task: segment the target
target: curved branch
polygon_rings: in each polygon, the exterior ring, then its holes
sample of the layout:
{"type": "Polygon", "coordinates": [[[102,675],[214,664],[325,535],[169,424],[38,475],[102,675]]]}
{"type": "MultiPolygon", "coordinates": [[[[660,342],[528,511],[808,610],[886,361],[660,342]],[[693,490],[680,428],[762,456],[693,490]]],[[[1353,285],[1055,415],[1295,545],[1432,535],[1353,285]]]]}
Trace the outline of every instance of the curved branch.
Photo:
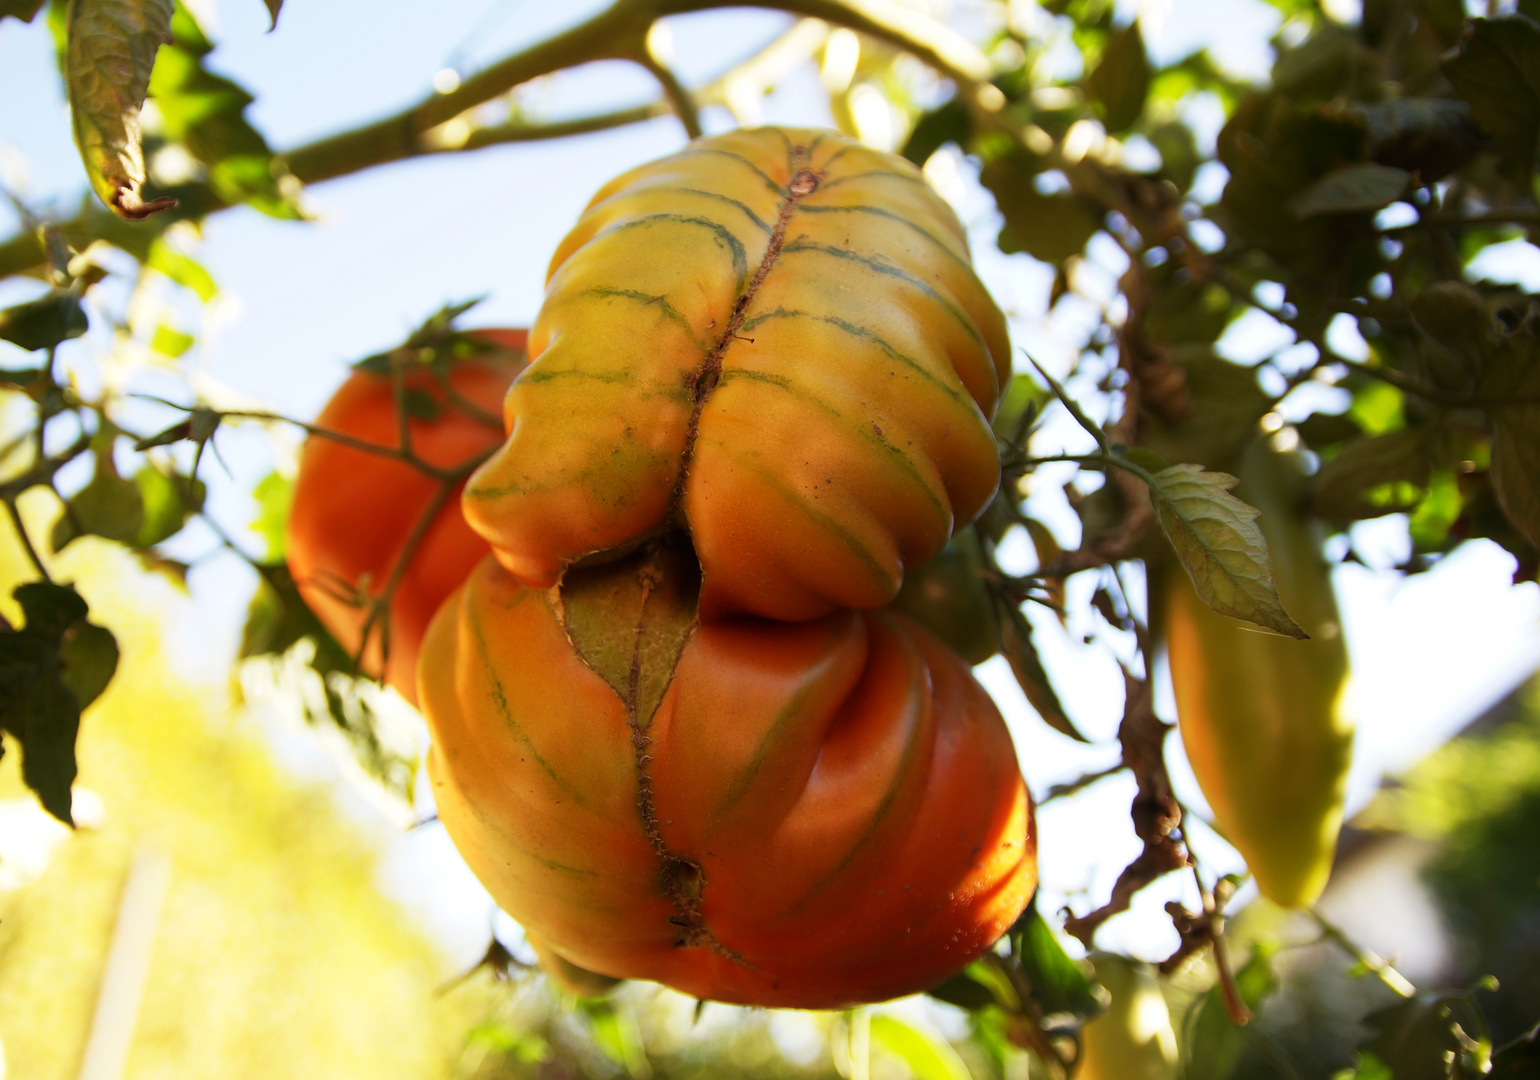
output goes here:
{"type": "MultiPolygon", "coordinates": [[[[493,145],[581,134],[657,117],[667,109],[658,103],[567,121],[540,125],[514,123],[473,131],[460,142],[433,138],[434,129],[527,81],[567,68],[605,59],[637,59],[650,28],[661,18],[737,6],[776,10],[852,29],[911,54],[957,84],[961,95],[973,106],[986,113],[990,62],[971,42],[943,24],[886,0],[701,0],[620,0],[586,21],[508,57],[465,79],[453,92],[434,94],[395,115],[277,154],[275,161],[301,183],[317,183],[418,156],[477,149],[493,145]]],[[[26,230],[0,243],[0,278],[39,271],[47,262],[44,246],[36,230],[26,230]]],[[[721,78],[691,98],[672,76],[654,71],[687,127],[698,104],[721,94],[721,78]]],[[[66,236],[98,237],[118,227],[96,221],[101,215],[88,206],[78,217],[57,227],[66,236]]],[[[187,202],[180,216],[198,217],[229,207],[210,192],[187,202]]]]}

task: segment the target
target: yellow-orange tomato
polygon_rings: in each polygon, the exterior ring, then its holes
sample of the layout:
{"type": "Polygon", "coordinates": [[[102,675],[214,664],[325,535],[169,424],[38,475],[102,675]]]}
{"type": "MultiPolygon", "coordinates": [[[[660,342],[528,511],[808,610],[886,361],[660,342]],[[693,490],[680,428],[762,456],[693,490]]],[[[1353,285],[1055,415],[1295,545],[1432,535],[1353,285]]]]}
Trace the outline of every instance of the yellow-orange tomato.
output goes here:
{"type": "Polygon", "coordinates": [[[621,551],[686,522],[704,572],[703,610],[709,618],[732,611],[791,621],[891,602],[907,567],[923,562],[987,505],[999,482],[998,451],[989,423],[1011,366],[1005,320],[971,267],[962,224],[910,163],[830,132],[766,128],[701,139],[673,156],[636,168],[604,186],[552,259],[547,295],[530,337],[531,367],[513,386],[505,406],[509,440],[466,489],[466,514],[506,567],[532,589],[550,587],[566,566],[601,553],[621,551]]]}
{"type": "MultiPolygon", "coordinates": [[[[353,654],[362,646],[369,614],[366,598],[381,596],[404,548],[439,491],[440,481],[403,462],[314,435],[304,445],[288,528],[286,559],[301,593],[326,628],[353,654]]],[[[433,371],[417,368],[405,374],[405,389],[433,415],[413,418],[409,400],[407,429],[413,452],[436,467],[451,468],[482,458],[503,440],[497,418],[508,386],[524,363],[524,329],[483,329],[465,335],[486,351],[452,362],[446,376],[453,395],[447,395],[433,371]]],[[[421,640],[434,611],[488,551],[487,543],[468,527],[459,508],[462,482],[444,497],[402,574],[388,611],[388,659],[383,648],[387,627],[376,619],[362,657],[363,670],[383,678],[414,703],[416,662],[421,640]]],[[[399,448],[400,434],[392,376],[355,370],[314,421],[317,427],[377,446],[399,448]]]]}
{"type": "Polygon", "coordinates": [[[983,952],[1018,917],[1036,885],[1033,808],[1001,715],[963,661],[915,625],[889,613],[844,611],[796,625],[742,617],[689,626],[645,713],[628,706],[572,643],[583,635],[561,612],[563,590],[527,590],[490,558],[439,611],[425,640],[419,669],[422,705],[434,739],[428,763],[440,820],[483,885],[548,951],[592,973],[655,980],[702,999],[771,1006],[829,1008],[890,998],[934,986],[983,952]]]}

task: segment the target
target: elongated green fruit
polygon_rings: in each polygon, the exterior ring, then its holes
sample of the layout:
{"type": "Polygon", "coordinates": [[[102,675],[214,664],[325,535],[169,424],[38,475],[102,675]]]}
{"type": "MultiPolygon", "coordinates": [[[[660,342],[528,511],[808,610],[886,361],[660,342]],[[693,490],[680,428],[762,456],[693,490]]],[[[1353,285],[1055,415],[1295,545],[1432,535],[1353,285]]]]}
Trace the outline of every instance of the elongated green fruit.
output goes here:
{"type": "Polygon", "coordinates": [[[1305,642],[1269,634],[1213,612],[1198,599],[1185,572],[1174,562],[1151,573],[1157,632],[1165,635],[1181,733],[1187,755],[1219,829],[1244,857],[1263,895],[1285,907],[1306,906],[1318,899],[1329,875],[1341,821],[1353,730],[1341,704],[1349,665],[1327,566],[1321,557],[1317,535],[1301,509],[1302,475],[1294,458],[1273,451],[1259,438],[1242,455],[1236,494],[1262,511],[1259,522],[1268,542],[1279,593],[1287,610],[1311,636],[1305,642]]]}
{"type": "Polygon", "coordinates": [[[1082,1035],[1081,1062],[1075,1074],[1077,1080],[1174,1080],[1179,1053],[1168,1009],[1156,979],[1148,965],[1117,954],[1093,954],[1097,980],[1112,997],[1107,1011],[1087,1024],[1082,1035]]]}

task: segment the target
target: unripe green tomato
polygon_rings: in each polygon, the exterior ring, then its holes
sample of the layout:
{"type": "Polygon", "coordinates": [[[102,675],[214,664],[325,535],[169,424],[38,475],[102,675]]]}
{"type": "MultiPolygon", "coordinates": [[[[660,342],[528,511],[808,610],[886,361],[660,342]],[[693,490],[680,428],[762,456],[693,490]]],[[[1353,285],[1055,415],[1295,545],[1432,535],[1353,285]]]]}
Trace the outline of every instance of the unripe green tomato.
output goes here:
{"type": "Polygon", "coordinates": [[[909,571],[892,607],[924,627],[974,666],[982,663],[1000,651],[1000,642],[989,597],[982,578],[983,566],[978,537],[973,528],[961,530],[934,558],[909,571]]]}
{"type": "Polygon", "coordinates": [[[1099,953],[1092,956],[1098,980],[1112,998],[1106,1012],[1089,1022],[1083,1030],[1081,1060],[1075,1075],[1077,1080],[1174,1080],[1178,1058],[1177,1042],[1166,1003],[1150,966],[1120,955],[1099,953]]]}

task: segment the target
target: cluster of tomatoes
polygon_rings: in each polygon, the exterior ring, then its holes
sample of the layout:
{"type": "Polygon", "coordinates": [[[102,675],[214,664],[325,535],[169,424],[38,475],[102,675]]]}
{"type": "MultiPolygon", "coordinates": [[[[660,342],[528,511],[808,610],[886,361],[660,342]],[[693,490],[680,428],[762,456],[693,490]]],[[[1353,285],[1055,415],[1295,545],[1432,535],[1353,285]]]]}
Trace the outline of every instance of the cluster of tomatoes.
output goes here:
{"type": "Polygon", "coordinates": [[[825,1008],[885,999],[936,985],[987,949],[1023,910],[1037,882],[1032,807],[1002,718],[961,657],[889,607],[904,578],[985,507],[999,482],[998,452],[989,423],[1011,365],[1003,318],[972,270],[961,225],[910,164],[830,133],[770,128],[706,139],[606,184],[554,257],[545,303],[532,331],[470,331],[423,363],[354,375],[322,414],[302,460],[288,546],[295,579],[337,638],[424,710],[434,741],[428,764],[441,822],[487,889],[526,929],[550,969],[659,981],[706,1000],[825,1008]]]}

